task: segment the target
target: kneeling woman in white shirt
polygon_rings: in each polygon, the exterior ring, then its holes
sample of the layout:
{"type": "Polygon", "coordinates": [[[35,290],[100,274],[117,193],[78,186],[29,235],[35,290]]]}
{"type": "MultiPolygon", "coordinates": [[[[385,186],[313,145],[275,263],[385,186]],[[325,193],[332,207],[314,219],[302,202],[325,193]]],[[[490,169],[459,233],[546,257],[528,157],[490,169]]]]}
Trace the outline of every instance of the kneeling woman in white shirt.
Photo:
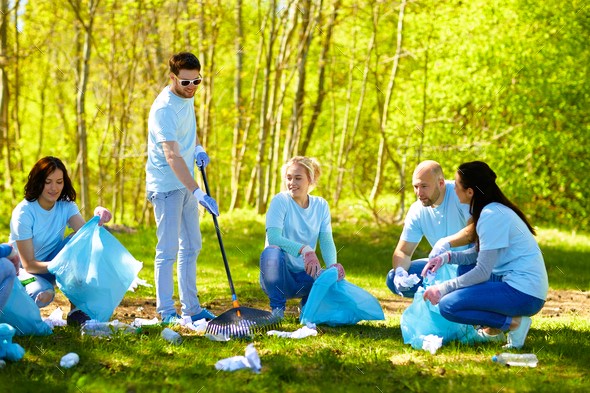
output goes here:
{"type": "Polygon", "coordinates": [[[302,298],[301,307],[305,304],[314,280],[321,268],[315,249],[318,242],[326,267],[334,267],[338,269],[338,280],[344,279],[345,273],[341,264],[337,263],[337,255],[332,233],[330,210],[327,201],[321,197],[309,195],[310,191],[317,182],[320,175],[319,163],[314,159],[297,155],[288,161],[281,169],[286,190],[273,197],[266,215],[266,247],[260,257],[260,285],[269,298],[272,311],[277,317],[283,318],[287,298],[302,298]]]}
{"type": "Polygon", "coordinates": [[[423,296],[433,304],[439,304],[441,315],[451,321],[464,324],[479,325],[483,327],[481,334],[491,340],[500,340],[504,331],[508,331],[508,348],[519,348],[523,346],[531,324],[531,316],[539,312],[545,303],[548,290],[548,278],[542,254],[534,237],[535,231],[522,211],[507,199],[496,183],[496,173],[485,163],[478,160],[460,165],[455,177],[455,190],[461,202],[470,204],[470,212],[476,225],[477,247],[466,251],[449,252],[429,260],[422,274],[436,270],[444,263],[473,266],[466,273],[454,279],[427,288],[423,296]]]}

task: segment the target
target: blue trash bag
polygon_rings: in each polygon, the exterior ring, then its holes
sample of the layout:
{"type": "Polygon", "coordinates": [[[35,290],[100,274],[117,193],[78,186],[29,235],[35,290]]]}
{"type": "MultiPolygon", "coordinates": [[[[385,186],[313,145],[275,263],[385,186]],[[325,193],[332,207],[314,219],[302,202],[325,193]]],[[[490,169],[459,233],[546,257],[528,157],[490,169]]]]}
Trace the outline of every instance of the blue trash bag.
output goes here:
{"type": "Polygon", "coordinates": [[[15,279],[11,293],[5,305],[0,311],[0,323],[5,323],[14,327],[18,336],[43,336],[52,334],[52,329],[42,320],[39,309],[33,300],[26,291],[24,287],[18,279],[15,279]]]}
{"type": "Polygon", "coordinates": [[[72,238],[50,263],[48,269],[56,278],[57,285],[69,300],[93,319],[103,322],[107,322],[123,298],[126,292],[142,267],[142,263],[138,262],[115,237],[98,224],[100,218],[96,216],[84,225],[72,238]]]}
{"type": "MultiPolygon", "coordinates": [[[[440,313],[439,306],[430,303],[422,298],[425,291],[425,287],[421,287],[415,292],[413,303],[402,313],[400,324],[403,338],[405,344],[410,344],[415,349],[422,349],[423,340],[426,335],[435,335],[443,338],[443,345],[451,341],[457,340],[463,343],[470,344],[481,340],[473,326],[452,322],[444,318],[440,313]]],[[[453,278],[457,276],[457,265],[443,265],[437,272],[433,283],[427,284],[423,284],[427,287],[453,278]]]]}
{"type": "Polygon", "coordinates": [[[300,320],[302,324],[310,323],[323,324],[331,326],[348,325],[353,325],[362,320],[384,320],[384,313],[377,299],[372,295],[361,288],[356,286],[345,280],[338,281],[338,271],[334,268],[328,268],[315,280],[306,303],[302,310],[300,320]]]}

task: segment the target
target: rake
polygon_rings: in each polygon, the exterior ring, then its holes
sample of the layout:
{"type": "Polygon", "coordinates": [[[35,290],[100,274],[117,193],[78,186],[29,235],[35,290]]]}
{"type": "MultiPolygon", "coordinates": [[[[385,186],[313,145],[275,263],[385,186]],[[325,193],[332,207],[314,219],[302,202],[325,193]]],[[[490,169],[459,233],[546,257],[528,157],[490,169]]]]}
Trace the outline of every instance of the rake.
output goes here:
{"type": "MultiPolygon", "coordinates": [[[[274,315],[271,312],[258,309],[240,306],[238,301],[224,247],[216,215],[211,213],[215,228],[232,296],[232,302],[233,308],[221,314],[209,322],[206,329],[206,333],[216,335],[221,335],[225,337],[234,337],[241,338],[250,336],[254,333],[279,328],[282,319],[274,315]]],[[[202,165],[200,169],[207,195],[211,196],[205,171],[202,165]]]]}

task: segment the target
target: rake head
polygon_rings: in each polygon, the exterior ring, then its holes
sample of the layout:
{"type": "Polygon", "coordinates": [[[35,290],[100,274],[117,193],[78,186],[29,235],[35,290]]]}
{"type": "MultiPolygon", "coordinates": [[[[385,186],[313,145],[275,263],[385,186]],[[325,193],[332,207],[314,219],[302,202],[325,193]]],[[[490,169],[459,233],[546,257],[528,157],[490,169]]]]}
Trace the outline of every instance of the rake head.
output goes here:
{"type": "Polygon", "coordinates": [[[271,312],[252,308],[239,306],[231,309],[223,313],[209,322],[206,329],[206,333],[216,335],[222,335],[228,337],[242,338],[250,336],[254,334],[274,329],[279,328],[281,323],[281,318],[274,315],[271,312]]]}

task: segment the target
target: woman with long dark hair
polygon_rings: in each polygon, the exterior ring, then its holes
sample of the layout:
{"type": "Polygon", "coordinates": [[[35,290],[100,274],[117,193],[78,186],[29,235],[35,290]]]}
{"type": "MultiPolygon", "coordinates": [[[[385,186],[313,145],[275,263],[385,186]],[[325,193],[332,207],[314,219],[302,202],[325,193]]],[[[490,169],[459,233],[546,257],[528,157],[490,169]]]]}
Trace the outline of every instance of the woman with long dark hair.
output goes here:
{"type": "Polygon", "coordinates": [[[455,191],[462,203],[468,203],[476,227],[477,247],[466,251],[448,252],[429,260],[422,273],[435,272],[444,262],[461,265],[463,274],[456,278],[427,288],[423,296],[433,304],[439,304],[441,315],[452,322],[482,326],[481,335],[493,341],[504,340],[503,332],[508,331],[506,348],[519,348],[523,346],[531,324],[531,316],[539,312],[544,305],[548,290],[548,278],[542,254],[534,237],[535,231],[522,211],[505,196],[496,183],[496,173],[485,163],[478,160],[460,165],[455,177],[455,191]]]}
{"type": "MultiPolygon", "coordinates": [[[[54,294],[55,276],[48,272],[49,263],[65,245],[70,237],[64,237],[66,227],[70,227],[74,232],[78,231],[85,223],[75,202],[76,194],[65,166],[61,160],[55,157],[48,156],[39,160],[30,171],[25,188],[25,199],[19,203],[13,211],[10,226],[11,230],[10,241],[18,251],[22,267],[18,277],[25,287],[26,291],[40,308],[46,306],[54,300],[54,294]]],[[[68,315],[68,324],[81,324],[90,318],[86,314],[72,305],[72,309],[68,315]]],[[[111,214],[106,208],[98,206],[93,213],[100,217],[100,225],[111,220],[111,214]]]]}

